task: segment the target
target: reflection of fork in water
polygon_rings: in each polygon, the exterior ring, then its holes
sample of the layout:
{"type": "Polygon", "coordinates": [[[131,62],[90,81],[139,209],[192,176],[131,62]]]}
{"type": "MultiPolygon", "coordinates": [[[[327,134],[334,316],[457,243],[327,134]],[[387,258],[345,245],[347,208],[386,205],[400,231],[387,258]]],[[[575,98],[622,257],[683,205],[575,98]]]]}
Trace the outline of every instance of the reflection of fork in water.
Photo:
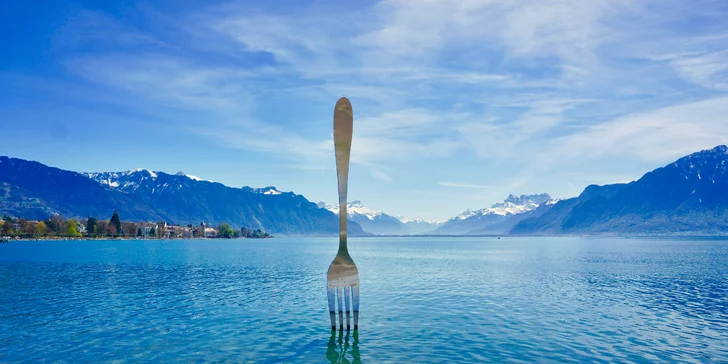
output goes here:
{"type": "Polygon", "coordinates": [[[333,364],[338,363],[356,364],[361,362],[359,348],[358,330],[354,330],[352,336],[353,336],[353,340],[350,345],[350,330],[343,331],[331,330],[331,335],[328,344],[326,355],[328,361],[333,364]],[[350,352],[351,356],[351,360],[345,356],[350,352]]]}

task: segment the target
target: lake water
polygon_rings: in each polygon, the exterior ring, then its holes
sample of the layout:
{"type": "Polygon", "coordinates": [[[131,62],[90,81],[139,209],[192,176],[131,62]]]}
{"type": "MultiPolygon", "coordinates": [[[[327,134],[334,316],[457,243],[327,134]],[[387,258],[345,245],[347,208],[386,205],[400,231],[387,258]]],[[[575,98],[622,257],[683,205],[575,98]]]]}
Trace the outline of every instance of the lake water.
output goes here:
{"type": "Polygon", "coordinates": [[[295,238],[287,239],[249,240],[18,242],[0,245],[0,362],[39,361],[89,362],[94,361],[160,362],[223,361],[261,363],[394,362],[478,362],[487,361],[556,362],[642,362],[663,361],[728,362],[728,239],[520,238],[352,238],[349,249],[359,268],[361,279],[361,313],[359,333],[331,333],[325,287],[327,269],[339,243],[333,238],[295,238]]]}

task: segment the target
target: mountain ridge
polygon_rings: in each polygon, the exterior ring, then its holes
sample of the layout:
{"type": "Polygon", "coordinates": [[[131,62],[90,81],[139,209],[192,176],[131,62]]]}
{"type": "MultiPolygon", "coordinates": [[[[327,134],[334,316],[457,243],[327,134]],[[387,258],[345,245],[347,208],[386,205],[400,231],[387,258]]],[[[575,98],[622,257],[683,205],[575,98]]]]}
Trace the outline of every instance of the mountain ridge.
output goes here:
{"type": "MultiPolygon", "coordinates": [[[[637,180],[627,183],[588,186],[576,197],[557,200],[544,193],[531,195],[512,195],[488,208],[467,211],[444,222],[432,222],[419,218],[405,219],[367,208],[359,201],[352,201],[348,209],[351,235],[381,234],[388,235],[613,235],[728,234],[728,147],[721,145],[714,148],[693,153],[647,173],[637,180]]],[[[235,188],[179,172],[172,174],[142,168],[123,172],[93,172],[79,173],[45,165],[39,162],[1,156],[0,161],[0,213],[32,219],[44,219],[55,213],[71,217],[106,217],[116,210],[128,221],[165,221],[173,223],[227,222],[234,226],[262,229],[279,234],[327,235],[338,233],[337,206],[318,205],[295,193],[280,191],[273,186],[235,188]]]]}
{"type": "MultiPolygon", "coordinates": [[[[420,218],[407,219],[387,214],[379,210],[373,210],[367,207],[359,200],[355,200],[347,203],[347,218],[358,223],[359,223],[364,231],[370,233],[380,235],[413,235],[425,233],[433,231],[439,226],[439,222],[433,222],[420,218]]],[[[339,208],[338,204],[327,205],[323,201],[318,204],[337,215],[339,214],[339,208]]]]}
{"type": "MultiPolygon", "coordinates": [[[[260,229],[279,234],[330,235],[338,233],[338,220],[334,214],[318,207],[304,197],[291,192],[281,192],[271,186],[260,189],[251,187],[233,188],[219,183],[192,178],[187,175],[170,174],[142,169],[123,172],[88,172],[84,174],[48,166],[38,162],[0,156],[0,212],[30,219],[42,219],[54,214],[60,214],[70,217],[84,217],[91,216],[104,218],[117,209],[125,220],[142,221],[164,221],[177,224],[198,224],[202,221],[213,224],[224,222],[236,227],[244,226],[250,229],[260,229]]],[[[358,224],[352,223],[349,227],[350,235],[365,235],[358,224]]]]}
{"type": "Polygon", "coordinates": [[[512,226],[522,219],[532,215],[527,215],[530,211],[535,210],[541,205],[551,200],[551,196],[545,192],[540,194],[523,195],[517,196],[511,194],[501,202],[496,203],[487,208],[476,210],[467,209],[462,213],[450,219],[433,232],[436,234],[451,235],[474,234],[506,234],[512,226]]]}
{"type": "Polygon", "coordinates": [[[669,164],[646,173],[639,179],[626,184],[596,185],[587,186],[579,196],[558,202],[551,210],[538,217],[526,219],[513,227],[511,235],[590,234],[638,234],[651,235],[674,234],[728,234],[728,147],[721,145],[714,148],[697,152],[681,158],[669,164]]]}

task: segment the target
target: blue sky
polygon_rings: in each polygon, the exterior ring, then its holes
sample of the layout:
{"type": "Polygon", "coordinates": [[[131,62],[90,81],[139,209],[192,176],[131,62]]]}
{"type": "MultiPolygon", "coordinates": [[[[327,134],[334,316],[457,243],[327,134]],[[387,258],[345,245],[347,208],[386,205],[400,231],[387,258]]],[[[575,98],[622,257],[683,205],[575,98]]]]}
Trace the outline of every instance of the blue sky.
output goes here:
{"type": "Polygon", "coordinates": [[[728,7],[727,1],[549,0],[478,1],[467,0],[230,2],[192,1],[84,2],[6,1],[0,14],[0,154],[32,160],[75,171],[118,171],[141,167],[173,173],[180,171],[237,187],[270,185],[330,203],[337,200],[331,129],[334,102],[341,96],[349,96],[356,114],[349,198],[394,215],[444,220],[469,208],[483,208],[514,194],[547,192],[556,197],[575,197],[586,185],[629,181],[688,153],[728,143],[728,7]]]}

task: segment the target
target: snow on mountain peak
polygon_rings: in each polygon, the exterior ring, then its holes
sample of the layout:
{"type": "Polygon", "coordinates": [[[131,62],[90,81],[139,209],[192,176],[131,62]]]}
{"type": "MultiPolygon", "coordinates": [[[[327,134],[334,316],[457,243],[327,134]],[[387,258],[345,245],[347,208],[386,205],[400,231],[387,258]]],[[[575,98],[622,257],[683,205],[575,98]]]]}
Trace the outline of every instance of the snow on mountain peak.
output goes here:
{"type": "MultiPolygon", "coordinates": [[[[367,207],[359,200],[355,200],[347,203],[347,217],[352,220],[365,225],[361,226],[368,232],[367,228],[376,229],[371,231],[375,233],[382,232],[398,234],[409,233],[418,233],[430,231],[435,228],[441,225],[445,221],[429,221],[420,217],[408,218],[389,215],[379,210],[374,210],[367,207]]],[[[330,211],[338,215],[340,211],[338,204],[326,204],[320,201],[317,205],[330,211]]]]}
{"type": "Polygon", "coordinates": [[[395,217],[400,220],[402,223],[407,224],[412,224],[419,225],[421,224],[438,225],[443,223],[447,220],[427,220],[418,216],[411,218],[407,218],[400,216],[395,217]]]}
{"type": "MultiPolygon", "coordinates": [[[[547,201],[551,198],[549,194],[543,193],[544,194],[523,195],[517,196],[510,194],[504,201],[504,203],[512,203],[518,205],[522,205],[532,203],[539,204],[543,203],[547,201]]],[[[501,203],[491,206],[494,207],[501,203]]]]}
{"type": "Polygon", "coordinates": [[[187,174],[181,171],[180,171],[175,174],[178,176],[183,176],[195,181],[201,181],[210,182],[214,182],[210,180],[204,180],[196,176],[187,174]]]}
{"type": "Polygon", "coordinates": [[[418,216],[411,218],[406,218],[402,216],[397,216],[397,217],[401,222],[406,223],[421,223],[428,222],[428,221],[418,216]]]}
{"type": "MultiPolygon", "coordinates": [[[[350,219],[354,216],[359,215],[364,216],[370,220],[373,220],[377,217],[383,215],[382,211],[376,211],[368,208],[362,204],[358,199],[347,204],[347,215],[350,219]]],[[[339,207],[338,203],[333,205],[326,205],[326,209],[338,215],[339,213],[339,207]]]]}
{"type": "Polygon", "coordinates": [[[562,200],[558,198],[554,198],[556,199],[550,199],[544,203],[546,204],[544,205],[550,206],[548,205],[553,205],[562,200]]]}
{"type": "Polygon", "coordinates": [[[455,217],[454,219],[460,220],[464,220],[469,218],[475,215],[476,213],[477,212],[470,209],[468,209],[461,214],[455,217]]]}
{"type": "Polygon", "coordinates": [[[474,211],[469,209],[450,220],[465,220],[477,215],[483,216],[490,215],[508,216],[530,211],[535,209],[540,205],[544,203],[551,204],[556,203],[558,200],[551,200],[550,195],[543,193],[545,194],[524,195],[516,196],[512,194],[510,195],[502,202],[494,204],[489,208],[482,209],[474,211]],[[549,203],[551,201],[555,202],[549,203]]]}
{"type": "Polygon", "coordinates": [[[701,180],[703,176],[708,180],[714,181],[719,175],[723,175],[727,173],[725,162],[728,158],[728,146],[720,145],[712,149],[700,151],[681,158],[671,164],[670,168],[678,168],[686,180],[693,179],[701,180]]]}
{"type": "Polygon", "coordinates": [[[121,172],[104,172],[82,173],[90,178],[95,180],[101,184],[114,188],[118,188],[123,190],[130,189],[136,190],[139,186],[142,180],[149,178],[154,179],[158,177],[157,173],[154,172],[147,169],[138,168],[138,169],[121,172]]]}
{"type": "Polygon", "coordinates": [[[157,178],[158,176],[156,173],[150,170],[142,168],[137,168],[137,169],[125,172],[121,172],[126,175],[131,174],[137,172],[147,172],[150,176],[152,178],[157,178]]]}
{"type": "MultiPolygon", "coordinates": [[[[267,195],[280,195],[284,192],[279,191],[276,187],[272,186],[267,186],[263,188],[251,188],[251,190],[255,193],[267,195]]],[[[246,188],[250,188],[248,187],[243,187],[246,188]]]]}

